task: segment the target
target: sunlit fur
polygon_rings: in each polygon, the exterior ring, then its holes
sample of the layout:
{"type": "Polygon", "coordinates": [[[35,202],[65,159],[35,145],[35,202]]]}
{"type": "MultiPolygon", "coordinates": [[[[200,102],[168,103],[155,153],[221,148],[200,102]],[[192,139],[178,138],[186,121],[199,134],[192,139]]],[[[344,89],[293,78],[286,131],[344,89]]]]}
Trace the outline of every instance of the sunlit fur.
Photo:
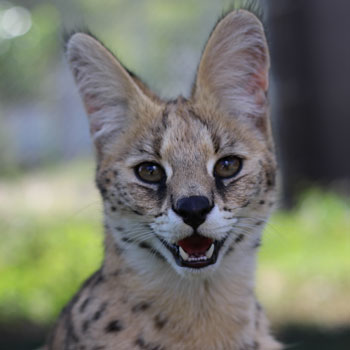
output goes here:
{"type": "Polygon", "coordinates": [[[100,349],[243,350],[255,349],[266,350],[282,349],[270,335],[267,322],[254,294],[254,278],[256,254],[262,230],[274,203],[276,164],[271,136],[266,95],[268,80],[269,56],[263,29],[258,19],[248,11],[232,11],[219,22],[209,39],[201,60],[192,96],[165,102],[154,96],[143,83],[129,74],[112,54],[95,39],[84,33],[75,33],[67,42],[67,57],[89,117],[91,134],[96,146],[97,169],[96,182],[103,199],[105,219],[105,257],[101,270],[88,281],[61,317],[50,342],[49,349],[100,349]],[[199,269],[181,267],[176,264],[173,256],[160,240],[173,243],[191,235],[194,231],[171,209],[178,199],[190,196],[205,196],[215,205],[203,224],[199,226],[198,233],[214,240],[226,239],[215,264],[199,269]],[[160,163],[166,174],[166,184],[161,185],[145,183],[136,176],[134,168],[144,161],[160,163]],[[216,160],[234,154],[242,159],[242,170],[234,177],[219,181],[212,175],[216,160]],[[109,332],[107,325],[117,319],[122,326],[118,331],[109,332]]]}

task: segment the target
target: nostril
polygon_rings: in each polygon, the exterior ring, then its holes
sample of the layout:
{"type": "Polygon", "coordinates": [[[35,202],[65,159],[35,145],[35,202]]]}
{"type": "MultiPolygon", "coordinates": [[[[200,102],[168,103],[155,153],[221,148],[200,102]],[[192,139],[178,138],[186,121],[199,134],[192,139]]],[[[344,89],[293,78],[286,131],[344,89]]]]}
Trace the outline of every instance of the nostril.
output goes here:
{"type": "Polygon", "coordinates": [[[208,198],[204,196],[191,196],[189,197],[185,197],[178,200],[174,209],[177,214],[182,217],[183,221],[194,228],[196,228],[204,222],[206,218],[206,216],[211,210],[213,206],[210,203],[208,198]]]}

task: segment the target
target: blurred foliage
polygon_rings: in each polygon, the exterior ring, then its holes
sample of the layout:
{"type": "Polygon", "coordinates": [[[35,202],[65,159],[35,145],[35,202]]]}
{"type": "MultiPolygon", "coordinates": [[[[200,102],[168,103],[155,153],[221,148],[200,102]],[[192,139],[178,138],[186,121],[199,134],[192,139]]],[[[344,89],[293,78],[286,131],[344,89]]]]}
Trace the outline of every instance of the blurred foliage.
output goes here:
{"type": "MultiPolygon", "coordinates": [[[[129,68],[134,69],[154,85],[160,93],[166,87],[165,95],[184,93],[184,80],[187,84],[194,76],[197,59],[213,24],[221,13],[234,4],[238,5],[243,1],[233,0],[220,0],[216,2],[208,0],[127,0],[109,1],[77,0],[73,1],[51,0],[18,0],[8,1],[0,0],[0,93],[3,105],[25,99],[41,99],[45,96],[47,85],[53,84],[53,75],[62,57],[62,33],[88,28],[111,48],[129,68]],[[8,9],[17,9],[27,12],[31,25],[26,32],[16,35],[9,35],[4,32],[4,15],[8,9]],[[186,68],[187,63],[191,69],[186,68]]],[[[23,24],[23,19],[20,15],[10,29],[14,31],[23,24]]]]}
{"type": "MultiPolygon", "coordinates": [[[[1,234],[0,257],[0,323],[18,319],[24,319],[34,322],[45,323],[53,320],[84,279],[99,266],[102,254],[102,236],[101,205],[93,185],[93,166],[91,162],[78,162],[73,165],[46,168],[16,179],[0,180],[0,230],[1,234]]],[[[260,257],[258,279],[258,293],[274,322],[298,321],[328,325],[343,324],[350,321],[350,308],[348,296],[350,285],[350,211],[349,202],[332,193],[326,193],[315,190],[307,193],[301,198],[299,206],[291,212],[277,212],[266,226],[260,257]]]]}
{"type": "MultiPolygon", "coordinates": [[[[0,93],[2,97],[2,101],[8,103],[17,99],[27,99],[36,97],[40,94],[44,94],[45,90],[42,84],[45,80],[43,77],[57,64],[59,42],[57,38],[59,23],[59,14],[55,7],[49,3],[42,3],[32,8],[30,14],[32,24],[29,30],[24,35],[0,37],[0,93]]],[[[0,1],[0,20],[5,14],[10,8],[16,8],[12,3],[0,1]]]]}
{"type": "Polygon", "coordinates": [[[20,178],[8,179],[0,184],[0,230],[1,234],[0,257],[0,316],[2,320],[21,319],[44,323],[57,314],[60,308],[77,289],[77,284],[97,267],[102,251],[100,209],[96,194],[86,180],[92,184],[94,180],[86,174],[92,174],[92,164],[83,163],[78,166],[74,165],[64,169],[54,166],[34,172],[20,178]],[[71,178],[73,178],[74,188],[72,188],[71,178]],[[85,181],[81,182],[82,177],[85,181]]]}
{"type": "Polygon", "coordinates": [[[258,280],[258,291],[274,319],[282,321],[311,322],[325,326],[350,323],[350,305],[349,301],[350,279],[350,203],[349,198],[342,198],[334,193],[314,189],[306,192],[299,199],[299,204],[291,211],[280,211],[273,215],[272,220],[267,224],[264,235],[264,244],[261,250],[258,280]]]}
{"type": "MultiPolygon", "coordinates": [[[[0,1],[0,93],[2,97],[2,103],[12,103],[19,99],[41,99],[45,96],[47,84],[52,84],[51,76],[55,71],[62,56],[62,43],[61,36],[64,31],[89,28],[100,37],[110,47],[117,50],[121,58],[128,66],[138,69],[149,78],[154,77],[158,78],[165,74],[166,79],[171,72],[169,58],[177,47],[189,45],[200,52],[204,40],[198,40],[198,35],[193,35],[193,26],[203,22],[201,18],[206,20],[211,11],[218,12],[226,5],[224,0],[214,4],[207,0],[200,1],[196,0],[179,1],[159,0],[107,1],[77,0],[72,2],[59,0],[49,1],[14,1],[0,1]],[[20,16],[12,21],[8,33],[4,31],[7,27],[4,18],[9,9],[17,9],[27,12],[31,23],[28,31],[20,34],[13,34],[23,23],[24,19],[20,16]],[[181,28],[177,25],[181,22],[181,28]]],[[[212,22],[216,16],[212,14],[212,22]]]]}

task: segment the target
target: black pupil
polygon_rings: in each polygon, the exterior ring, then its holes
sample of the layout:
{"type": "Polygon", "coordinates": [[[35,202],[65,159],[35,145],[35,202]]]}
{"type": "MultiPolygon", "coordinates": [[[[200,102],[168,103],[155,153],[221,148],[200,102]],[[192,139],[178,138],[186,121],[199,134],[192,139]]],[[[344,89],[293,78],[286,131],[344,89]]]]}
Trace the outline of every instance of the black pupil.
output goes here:
{"type": "Polygon", "coordinates": [[[156,173],[158,169],[159,168],[155,165],[147,165],[146,167],[146,171],[148,172],[150,176],[154,175],[154,173],[156,173]]]}
{"type": "Polygon", "coordinates": [[[234,161],[230,160],[223,160],[222,162],[222,166],[224,169],[225,170],[230,170],[230,167],[233,165],[234,161]]]}

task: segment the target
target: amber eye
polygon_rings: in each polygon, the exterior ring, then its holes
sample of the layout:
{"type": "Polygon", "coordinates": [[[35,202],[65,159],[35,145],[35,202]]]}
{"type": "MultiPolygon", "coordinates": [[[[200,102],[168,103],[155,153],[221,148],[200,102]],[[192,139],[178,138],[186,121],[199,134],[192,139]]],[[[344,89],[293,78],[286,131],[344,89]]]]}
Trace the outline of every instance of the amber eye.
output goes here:
{"type": "Polygon", "coordinates": [[[216,163],[214,169],[214,176],[215,176],[219,178],[229,178],[234,176],[238,174],[241,169],[242,164],[242,160],[238,157],[234,156],[230,156],[219,159],[216,163]]]}
{"type": "Polygon", "coordinates": [[[159,165],[155,163],[148,162],[144,162],[135,167],[135,171],[136,175],[143,181],[149,183],[158,183],[165,179],[165,173],[162,167],[159,165]]]}

